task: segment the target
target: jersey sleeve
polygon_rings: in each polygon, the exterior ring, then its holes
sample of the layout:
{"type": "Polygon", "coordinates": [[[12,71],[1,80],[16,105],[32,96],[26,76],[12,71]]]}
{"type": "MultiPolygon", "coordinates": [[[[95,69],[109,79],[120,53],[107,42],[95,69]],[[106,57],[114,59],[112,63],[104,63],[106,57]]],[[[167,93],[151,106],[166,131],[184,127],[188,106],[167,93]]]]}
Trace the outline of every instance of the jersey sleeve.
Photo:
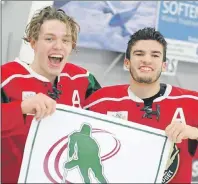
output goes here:
{"type": "Polygon", "coordinates": [[[88,77],[89,84],[87,89],[85,98],[87,98],[93,93],[102,87],[100,85],[99,83],[94,76],[90,73],[88,77]]]}
{"type": "MultiPolygon", "coordinates": [[[[191,91],[191,94],[195,100],[194,102],[196,102],[192,105],[189,106],[192,106],[188,108],[191,108],[192,116],[194,117],[192,123],[191,121],[192,126],[198,128],[198,92],[193,91],[192,93],[191,91]]],[[[198,152],[198,140],[190,140],[189,138],[188,143],[188,149],[191,156],[195,156],[195,153],[198,152]]]]}
{"type": "Polygon", "coordinates": [[[198,128],[198,92],[194,91],[192,92],[192,96],[194,96],[195,100],[194,106],[193,104],[192,107],[188,107],[191,108],[193,112],[195,117],[193,122],[193,126],[198,128]]]}
{"type": "Polygon", "coordinates": [[[1,91],[1,95],[2,117],[2,124],[1,131],[2,137],[8,137],[12,135],[15,135],[20,134],[21,126],[23,126],[25,122],[25,118],[23,114],[22,115],[21,105],[21,101],[16,101],[10,102],[8,97],[6,95],[2,88],[1,91]]]}
{"type": "MultiPolygon", "coordinates": [[[[4,86],[2,85],[5,80],[13,74],[14,67],[13,67],[12,63],[7,63],[9,64],[2,65],[1,68],[2,73],[1,80],[1,113],[2,121],[1,132],[2,138],[8,137],[12,135],[16,135],[20,134],[22,130],[22,126],[24,125],[25,121],[24,115],[22,114],[21,105],[21,101],[19,101],[15,100],[11,101],[8,95],[4,89],[4,86]]],[[[16,89],[11,89],[14,90],[16,89]]]]}
{"type": "MultiPolygon", "coordinates": [[[[83,109],[88,110],[95,112],[100,112],[101,109],[99,107],[97,103],[99,99],[100,100],[102,97],[102,95],[106,92],[103,92],[105,87],[98,89],[97,91],[93,93],[85,100],[84,104],[83,109]]],[[[104,107],[102,104],[102,109],[104,109],[104,107]]]]}

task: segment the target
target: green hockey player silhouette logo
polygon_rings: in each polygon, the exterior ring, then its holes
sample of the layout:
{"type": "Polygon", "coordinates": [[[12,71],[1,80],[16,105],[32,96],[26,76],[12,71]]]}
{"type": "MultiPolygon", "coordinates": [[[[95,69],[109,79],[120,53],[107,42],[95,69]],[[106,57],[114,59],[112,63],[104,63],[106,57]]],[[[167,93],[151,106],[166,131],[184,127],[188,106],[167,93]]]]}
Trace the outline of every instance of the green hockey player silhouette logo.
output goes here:
{"type": "Polygon", "coordinates": [[[94,174],[96,179],[101,183],[107,183],[107,181],[104,175],[103,171],[103,167],[101,161],[99,145],[98,144],[91,134],[91,126],[87,124],[83,124],[81,129],[82,130],[73,132],[69,137],[68,147],[69,147],[68,151],[69,159],[68,161],[64,163],[64,167],[63,182],[64,184],[66,182],[67,172],[68,170],[73,169],[78,166],[83,180],[84,180],[84,183],[90,183],[90,179],[89,174],[91,170],[94,174]]]}

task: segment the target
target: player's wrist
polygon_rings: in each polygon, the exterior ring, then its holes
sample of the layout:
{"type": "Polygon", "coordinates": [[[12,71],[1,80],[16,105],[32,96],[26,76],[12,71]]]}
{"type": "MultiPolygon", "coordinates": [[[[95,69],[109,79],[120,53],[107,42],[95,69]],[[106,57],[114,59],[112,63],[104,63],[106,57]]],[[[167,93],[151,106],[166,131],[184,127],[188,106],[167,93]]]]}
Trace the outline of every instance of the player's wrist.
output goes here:
{"type": "Polygon", "coordinates": [[[188,127],[190,128],[189,131],[190,129],[189,133],[188,138],[192,140],[198,140],[198,128],[190,126],[188,127]]]}
{"type": "Polygon", "coordinates": [[[195,140],[197,140],[198,142],[198,128],[195,128],[195,140]]]}

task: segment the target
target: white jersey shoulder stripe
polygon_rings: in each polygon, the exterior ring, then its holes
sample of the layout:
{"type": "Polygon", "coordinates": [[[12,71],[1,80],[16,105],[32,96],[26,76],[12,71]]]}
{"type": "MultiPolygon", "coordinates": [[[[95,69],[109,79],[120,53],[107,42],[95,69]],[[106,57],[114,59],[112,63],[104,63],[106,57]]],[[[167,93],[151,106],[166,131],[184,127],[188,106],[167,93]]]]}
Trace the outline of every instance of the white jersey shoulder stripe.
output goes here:
{"type": "Polygon", "coordinates": [[[62,76],[70,78],[72,80],[74,80],[78,78],[87,77],[89,76],[89,72],[85,73],[87,74],[78,74],[72,77],[67,73],[61,73],[60,76],[62,76]]]}
{"type": "Polygon", "coordinates": [[[34,77],[30,74],[26,75],[19,74],[15,74],[9,77],[3,82],[2,81],[1,88],[8,84],[12,79],[17,78],[30,78],[34,77]]]}
{"type": "MultiPolygon", "coordinates": [[[[106,101],[118,101],[129,100],[133,100],[128,96],[124,96],[126,97],[118,98],[102,98],[95,101],[83,107],[85,109],[89,108],[99,103],[106,101]]],[[[179,96],[169,96],[163,99],[172,99],[170,100],[181,99],[188,98],[198,100],[198,97],[197,96],[189,95],[183,95],[179,96]]]]}
{"type": "Polygon", "coordinates": [[[126,100],[130,100],[130,97],[128,96],[124,96],[126,97],[118,98],[102,98],[95,101],[91,103],[86,106],[82,107],[85,109],[86,109],[99,103],[106,101],[118,101],[116,102],[126,100]]]}
{"type": "Polygon", "coordinates": [[[179,96],[168,96],[167,99],[175,100],[176,99],[181,99],[188,98],[198,100],[198,96],[188,95],[183,95],[179,96]]]}
{"type": "MultiPolygon", "coordinates": [[[[24,75],[22,74],[15,74],[9,77],[3,82],[2,81],[1,88],[8,84],[10,81],[16,78],[31,78],[36,77],[31,74],[24,75]]],[[[71,79],[72,80],[74,80],[78,78],[86,77],[90,76],[89,75],[88,71],[86,74],[79,74],[72,77],[68,74],[67,73],[63,73],[59,76],[66,77],[67,77],[71,79]]],[[[42,81],[46,82],[50,82],[47,80],[42,80],[42,81]]]]}

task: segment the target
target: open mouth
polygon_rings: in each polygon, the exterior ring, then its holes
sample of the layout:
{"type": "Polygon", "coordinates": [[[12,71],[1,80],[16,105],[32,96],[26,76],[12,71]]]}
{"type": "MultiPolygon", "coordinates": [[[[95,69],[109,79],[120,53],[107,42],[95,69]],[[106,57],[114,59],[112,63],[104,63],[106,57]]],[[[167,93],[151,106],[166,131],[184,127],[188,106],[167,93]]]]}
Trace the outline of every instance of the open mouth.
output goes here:
{"type": "Polygon", "coordinates": [[[150,67],[143,66],[139,68],[140,71],[147,72],[153,71],[154,70],[150,67]]]}
{"type": "Polygon", "coordinates": [[[59,65],[62,61],[63,60],[63,56],[61,55],[53,55],[55,54],[48,56],[50,63],[55,66],[59,65]]]}

